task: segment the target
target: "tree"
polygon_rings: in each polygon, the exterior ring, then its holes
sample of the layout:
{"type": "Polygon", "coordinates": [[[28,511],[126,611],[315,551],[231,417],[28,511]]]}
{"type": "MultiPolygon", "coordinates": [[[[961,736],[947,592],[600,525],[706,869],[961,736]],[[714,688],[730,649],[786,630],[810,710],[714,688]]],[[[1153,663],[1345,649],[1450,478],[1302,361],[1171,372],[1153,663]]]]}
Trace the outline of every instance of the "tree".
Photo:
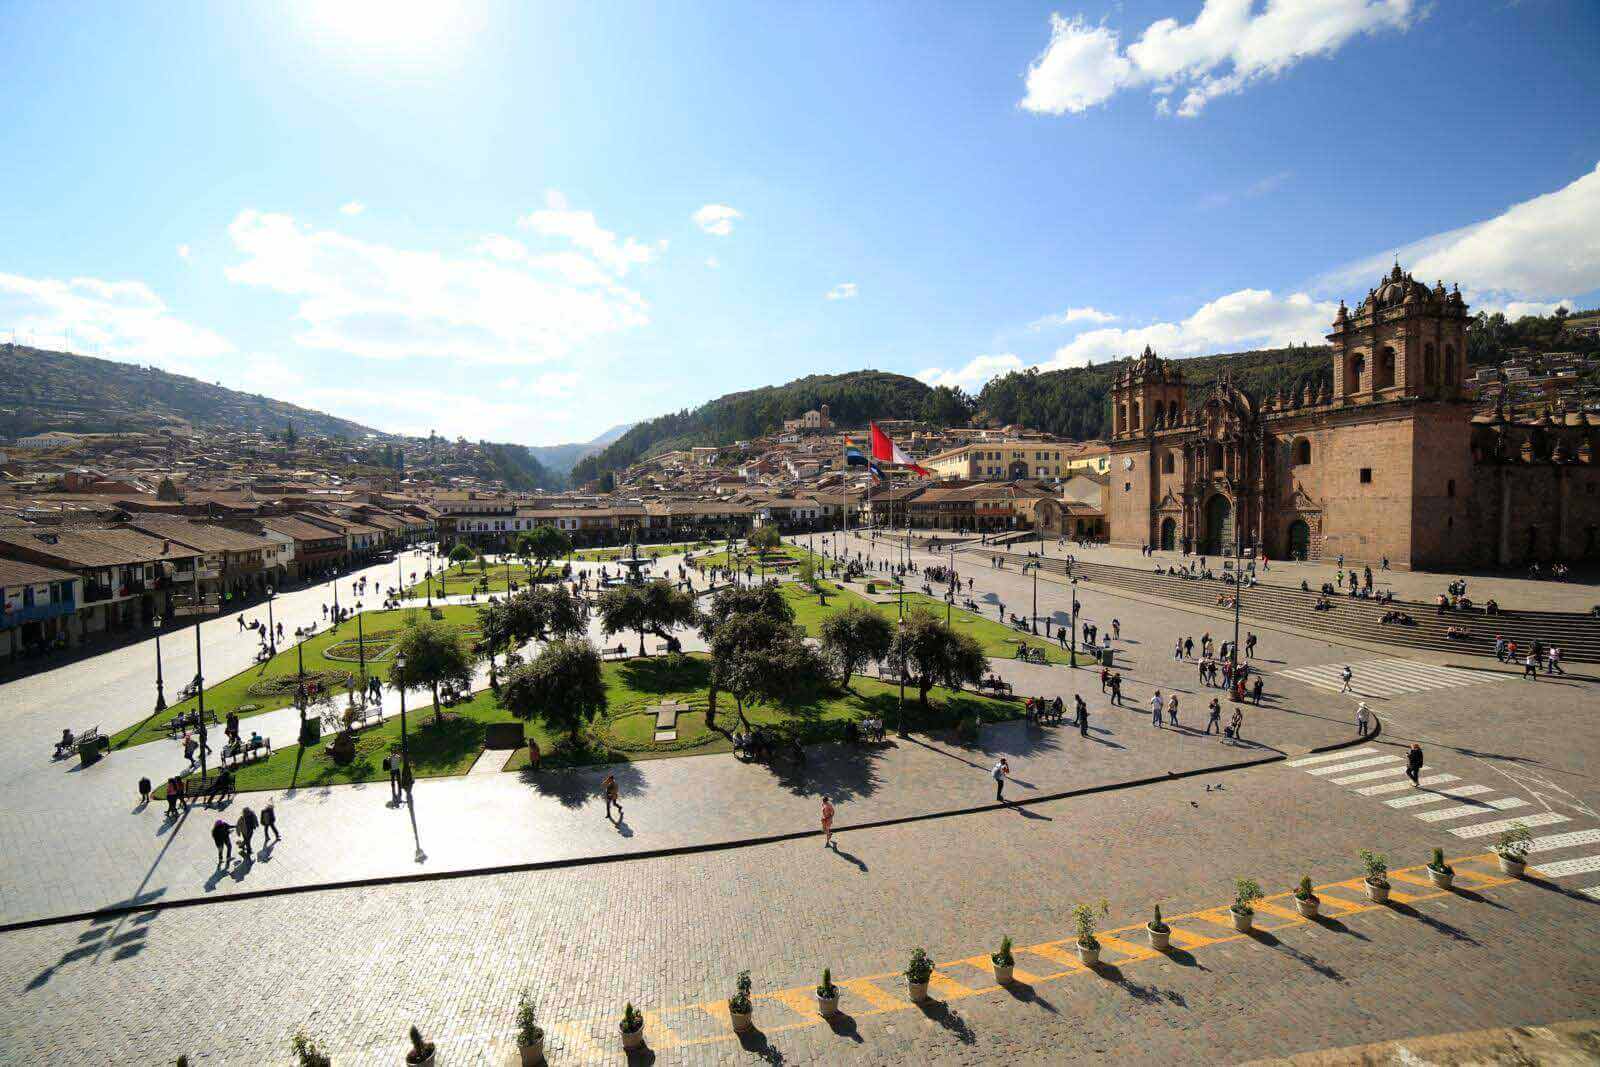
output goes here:
{"type": "MultiPolygon", "coordinates": [[[[805,642],[803,629],[767,614],[739,614],[714,630],[710,642],[713,665],[711,694],[724,689],[734,697],[740,722],[748,729],[746,708],[754,703],[789,704],[813,690],[826,672],[818,653],[805,642]]],[[[707,711],[707,726],[713,723],[714,701],[707,711]]]]}
{"type": "Polygon", "coordinates": [[[639,635],[640,655],[645,656],[644,635],[648,631],[670,642],[671,629],[693,625],[700,618],[693,595],[675,588],[665,580],[658,579],[638,586],[629,585],[614,587],[603,592],[598,605],[604,633],[608,636],[625,631],[635,632],[639,635]]]}
{"type": "Polygon", "coordinates": [[[511,647],[517,647],[531,640],[549,641],[574,638],[586,632],[588,624],[588,613],[586,605],[562,585],[529,588],[503,601],[506,613],[506,635],[511,647]]]}
{"type": "Polygon", "coordinates": [[[894,635],[888,655],[890,662],[901,665],[915,678],[921,705],[926,709],[928,692],[936,683],[952,688],[979,682],[989,670],[989,662],[977,640],[969,635],[958,633],[929,611],[921,608],[906,616],[894,635]]]}
{"type": "Polygon", "coordinates": [[[179,502],[181,497],[176,486],[169,476],[163,476],[158,486],[157,498],[161,501],[168,502],[179,502]]]}
{"type": "Polygon", "coordinates": [[[292,420],[286,422],[286,426],[283,435],[283,441],[287,449],[291,451],[295,449],[298,439],[296,432],[293,426],[292,420]]]}
{"type": "Polygon", "coordinates": [[[515,669],[502,689],[501,704],[523,719],[537,718],[553,729],[566,731],[576,746],[582,728],[606,708],[607,702],[600,654],[587,639],[556,640],[547,645],[534,660],[515,669]]]}
{"type": "Polygon", "coordinates": [[[820,635],[823,654],[842,671],[842,684],[848,689],[852,675],[867,662],[883,660],[889,652],[895,633],[894,627],[884,615],[862,604],[851,604],[842,610],[826,617],[821,624],[820,635]]]}
{"type": "Polygon", "coordinates": [[[542,574],[553,560],[569,555],[573,549],[572,541],[567,534],[550,525],[541,525],[519,536],[517,543],[517,554],[526,561],[530,559],[538,563],[542,574]]]}
{"type": "Polygon", "coordinates": [[[749,546],[753,549],[763,553],[777,550],[782,545],[781,536],[776,526],[771,524],[767,524],[759,527],[750,534],[749,541],[749,546]]]}
{"type": "Polygon", "coordinates": [[[447,558],[450,562],[460,564],[471,561],[475,554],[472,548],[464,542],[457,541],[449,551],[447,558]]]}
{"type": "Polygon", "coordinates": [[[441,622],[429,621],[407,627],[396,644],[395,663],[390,672],[390,685],[409,688],[428,687],[433,695],[435,722],[440,722],[439,687],[444,684],[453,684],[463,688],[470,686],[473,675],[474,656],[457,630],[441,622]],[[402,656],[404,660],[403,670],[398,666],[402,656]]]}
{"type": "Polygon", "coordinates": [[[478,647],[488,655],[492,671],[495,666],[494,658],[498,649],[508,646],[512,639],[511,628],[511,612],[508,605],[502,601],[495,600],[479,609],[478,614],[480,639],[478,647]]]}

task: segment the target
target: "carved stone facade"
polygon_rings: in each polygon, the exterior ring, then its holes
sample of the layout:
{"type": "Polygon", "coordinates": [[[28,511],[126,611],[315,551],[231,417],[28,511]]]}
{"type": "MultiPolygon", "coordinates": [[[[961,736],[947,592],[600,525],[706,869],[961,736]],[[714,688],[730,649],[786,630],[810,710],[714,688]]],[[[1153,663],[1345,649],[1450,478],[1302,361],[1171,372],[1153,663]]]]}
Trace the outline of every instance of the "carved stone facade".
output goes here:
{"type": "Polygon", "coordinates": [[[1105,506],[1112,541],[1226,555],[1237,540],[1271,556],[1373,562],[1386,558],[1396,567],[1438,568],[1600,557],[1599,420],[1580,414],[1549,412],[1537,420],[1474,416],[1461,391],[1466,376],[1466,306],[1458,290],[1421,284],[1396,266],[1352,313],[1341,303],[1328,339],[1333,347],[1332,386],[1257,399],[1223,377],[1196,408],[1189,407],[1181,369],[1147,349],[1119,374],[1112,389],[1111,479],[1105,506]]]}

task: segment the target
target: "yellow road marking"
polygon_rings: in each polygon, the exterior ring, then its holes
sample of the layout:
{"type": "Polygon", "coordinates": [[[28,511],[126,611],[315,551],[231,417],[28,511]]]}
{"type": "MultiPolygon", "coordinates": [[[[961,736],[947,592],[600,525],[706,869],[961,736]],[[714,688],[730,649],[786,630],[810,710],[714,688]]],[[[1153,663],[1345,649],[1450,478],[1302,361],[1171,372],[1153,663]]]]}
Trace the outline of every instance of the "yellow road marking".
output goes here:
{"type": "Polygon", "coordinates": [[[1194,933],[1179,927],[1169,921],[1170,937],[1170,942],[1180,948],[1191,949],[1202,947],[1214,943],[1215,939],[1210,937],[1194,933]]]}
{"type": "Polygon", "coordinates": [[[1036,945],[1022,950],[1062,964],[1066,969],[1062,974],[1086,970],[1074,950],[1056,947],[1066,942],[1055,942],[1036,945]]]}
{"type": "Polygon", "coordinates": [[[1116,961],[1120,963],[1131,962],[1148,958],[1157,953],[1147,945],[1139,945],[1108,934],[1102,934],[1097,938],[1100,942],[1103,950],[1111,950],[1122,954],[1128,958],[1116,961]]]}
{"type": "Polygon", "coordinates": [[[992,984],[984,989],[975,989],[964,985],[936,971],[930,977],[929,987],[930,993],[937,994],[941,999],[948,1000],[961,999],[996,987],[992,984]]]}
{"type": "Polygon", "coordinates": [[[909,1002],[886,991],[872,981],[865,979],[856,979],[847,982],[837,983],[844,989],[858,996],[869,1004],[873,1013],[879,1013],[900,1010],[910,1006],[909,1002]]]}

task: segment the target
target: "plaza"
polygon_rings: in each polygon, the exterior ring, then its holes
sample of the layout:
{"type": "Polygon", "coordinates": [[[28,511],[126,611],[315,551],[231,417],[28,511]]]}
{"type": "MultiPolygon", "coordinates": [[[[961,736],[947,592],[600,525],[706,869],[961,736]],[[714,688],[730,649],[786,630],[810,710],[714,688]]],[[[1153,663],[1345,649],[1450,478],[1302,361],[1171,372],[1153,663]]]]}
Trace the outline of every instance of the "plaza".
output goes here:
{"type": "MultiPolygon", "coordinates": [[[[1600,816],[1590,775],[1593,666],[1531,681],[1491,658],[1385,647],[1380,631],[1349,640],[1244,616],[1266,691],[1235,741],[1202,731],[1212,690],[1171,650],[1175,638],[1232,639],[1232,616],[1043,570],[1021,570],[1029,549],[1063,557],[1061,545],[924,549],[834,533],[817,552],[873,559],[865,581],[836,584],[825,608],[793,581],[782,587],[808,631],[849,602],[898,616],[884,564],[951,565],[972,582],[977,613],[952,606],[1017,695],[1086,699],[1089,728],[1032,725],[1006,700],[971,743],[929,718],[897,737],[894,686],[848,715],[881,714],[891,728],[883,744],[849,745],[819,730],[803,764],[747,762],[719,745],[630,753],[628,762],[530,769],[522,751],[473,748],[420,776],[410,801],[395,803],[384,779],[252,789],[247,766],[230,801],[165,817],[160,800],[140,806],[133,783],[185,771],[176,742],[139,737],[89,765],[47,759],[52,738],[95,721],[112,737],[148,720],[155,661],[150,641],[7,683],[1,756],[9,798],[0,822],[7,872],[0,893],[10,999],[0,1060],[262,1063],[286,1060],[289,1036],[304,1028],[339,1062],[393,1062],[415,1022],[447,1062],[515,1063],[513,1007],[526,989],[544,1029],[550,1062],[624,1062],[615,1027],[624,1000],[644,1011],[646,1046],[659,1062],[1055,1062],[1080,1055],[1202,1063],[1270,1058],[1437,1035],[1572,1023],[1581,1037],[1600,990],[1586,947],[1600,934],[1600,816]],[[1070,624],[1075,590],[1078,625],[1118,626],[1113,663],[1126,679],[1123,707],[1111,703],[1090,660],[1025,663],[1006,656],[1000,613],[1070,624]],[[283,838],[219,865],[208,824],[272,800],[283,838]],[[1088,969],[1076,957],[1073,906],[1106,900],[1100,964],[1088,969]],[[1507,877],[1490,850],[1513,821],[1534,835],[1528,876],[1507,877]],[[724,1001],[739,970],[752,971],[756,1031],[735,1033],[724,1001]],[[917,945],[937,963],[930,1001],[914,1003],[899,973],[917,945]],[[1261,884],[1254,934],[1235,931],[1227,911],[1239,878],[1261,884]],[[1361,850],[1385,854],[1393,888],[1387,905],[1366,899],[1361,850]],[[823,1021],[811,992],[825,966],[842,991],[841,1016],[823,1021]],[[1147,707],[1154,692],[1183,696],[1180,726],[1153,729],[1147,707]],[[987,959],[1005,936],[1017,946],[1013,983],[997,985],[987,959]],[[1300,919],[1289,891],[1305,876],[1317,890],[1325,919],[1300,919]],[[1425,867],[1435,847],[1457,871],[1456,889],[1434,889],[1425,867]],[[822,795],[837,805],[835,848],[823,848],[816,818],[822,795]],[[1151,950],[1144,926],[1159,904],[1173,948],[1151,950]],[[615,777],[624,811],[614,821],[601,813],[604,777],[615,777]],[[1413,741],[1426,753],[1417,787],[1402,774],[1413,741]],[[1376,714],[1377,731],[1356,734],[1356,696],[1376,714]],[[1003,756],[1012,770],[998,804],[990,767],[1003,756]],[[1330,683],[1354,664],[1355,693],[1330,683]]],[[[255,671],[255,635],[222,618],[200,628],[208,680],[255,671]]],[[[312,621],[332,591],[314,586],[279,597],[274,611],[293,628],[312,621]]],[[[296,709],[280,706],[241,719],[292,749],[296,709]]],[[[472,630],[470,593],[443,597],[452,622],[472,630]]],[[[164,640],[168,677],[184,677],[187,643],[164,640]]],[[[427,730],[429,697],[411,691],[411,734],[427,730]]],[[[395,731],[397,693],[383,689],[379,730],[395,731]]],[[[1543,596],[1533,582],[1496,587],[1501,599],[1543,596]]],[[[307,640],[308,654],[342,647],[343,630],[307,640]]],[[[905,595],[944,617],[911,574],[905,595]]],[[[472,702],[493,700],[480,662],[472,702]]],[[[654,569],[674,578],[683,557],[666,556],[654,569]]],[[[690,658],[705,646],[689,631],[679,634],[690,658]]],[[[1426,575],[1396,580],[1423,597],[1426,575]]]]}

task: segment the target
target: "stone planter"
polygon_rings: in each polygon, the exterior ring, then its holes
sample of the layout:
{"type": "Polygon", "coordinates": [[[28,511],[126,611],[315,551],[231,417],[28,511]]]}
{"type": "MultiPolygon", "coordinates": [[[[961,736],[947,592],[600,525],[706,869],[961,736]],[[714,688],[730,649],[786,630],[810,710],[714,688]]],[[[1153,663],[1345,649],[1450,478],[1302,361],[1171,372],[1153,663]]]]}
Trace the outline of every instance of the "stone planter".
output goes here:
{"type": "Polygon", "coordinates": [[[1429,866],[1428,871],[1429,880],[1435,888],[1446,890],[1451,889],[1453,884],[1453,871],[1447,870],[1442,871],[1429,866]]]}
{"type": "Polygon", "coordinates": [[[642,1025],[634,1031],[621,1030],[619,1025],[622,1045],[625,1050],[633,1050],[642,1046],[644,1037],[644,1029],[642,1025]]]}
{"type": "Polygon", "coordinates": [[[1370,900],[1375,903],[1386,903],[1389,897],[1390,885],[1386,882],[1375,882],[1369,878],[1364,880],[1365,889],[1370,900]]]}
{"type": "Polygon", "coordinates": [[[817,998],[819,1014],[824,1018],[833,1018],[838,1012],[839,998],[837,994],[830,997],[826,997],[818,993],[817,998]]]}
{"type": "Polygon", "coordinates": [[[735,1011],[730,1007],[730,1018],[734,1031],[741,1033],[747,1032],[753,1027],[751,1011],[741,1012],[735,1011]]]}
{"type": "Polygon", "coordinates": [[[996,983],[1000,985],[1010,985],[1013,979],[1014,964],[1007,964],[993,963],[993,969],[996,983]]]}
{"type": "Polygon", "coordinates": [[[1158,951],[1165,951],[1169,948],[1171,933],[1170,928],[1159,930],[1147,922],[1147,932],[1151,947],[1158,951]]]}
{"type": "Polygon", "coordinates": [[[1251,932],[1253,928],[1253,911],[1241,911],[1236,908],[1230,907],[1230,913],[1234,927],[1238,932],[1247,933],[1251,932]]]}
{"type": "Polygon", "coordinates": [[[1526,868],[1526,859],[1513,857],[1505,854],[1497,854],[1498,864],[1502,872],[1513,877],[1522,877],[1526,868]]]}
{"type": "Polygon", "coordinates": [[[909,995],[912,1001],[918,1003],[924,1003],[928,998],[928,982],[916,982],[908,980],[908,987],[909,995]]]}
{"type": "Polygon", "coordinates": [[[410,1067],[433,1067],[436,1061],[436,1049],[430,1050],[426,1056],[419,1059],[414,1059],[412,1053],[408,1053],[405,1058],[405,1063],[410,1067]]]}
{"type": "Polygon", "coordinates": [[[542,1035],[531,1044],[518,1044],[520,1059],[522,1067],[538,1067],[545,1062],[544,1051],[544,1040],[542,1035]]]}
{"type": "Polygon", "coordinates": [[[1084,966],[1093,968],[1098,965],[1101,951],[1100,945],[1096,944],[1092,947],[1087,946],[1079,942],[1076,947],[1080,959],[1084,966]]]}
{"type": "Polygon", "coordinates": [[[1319,898],[1313,895],[1306,898],[1295,897],[1295,904],[1298,912],[1303,919],[1316,919],[1319,914],[1319,898]]]}

